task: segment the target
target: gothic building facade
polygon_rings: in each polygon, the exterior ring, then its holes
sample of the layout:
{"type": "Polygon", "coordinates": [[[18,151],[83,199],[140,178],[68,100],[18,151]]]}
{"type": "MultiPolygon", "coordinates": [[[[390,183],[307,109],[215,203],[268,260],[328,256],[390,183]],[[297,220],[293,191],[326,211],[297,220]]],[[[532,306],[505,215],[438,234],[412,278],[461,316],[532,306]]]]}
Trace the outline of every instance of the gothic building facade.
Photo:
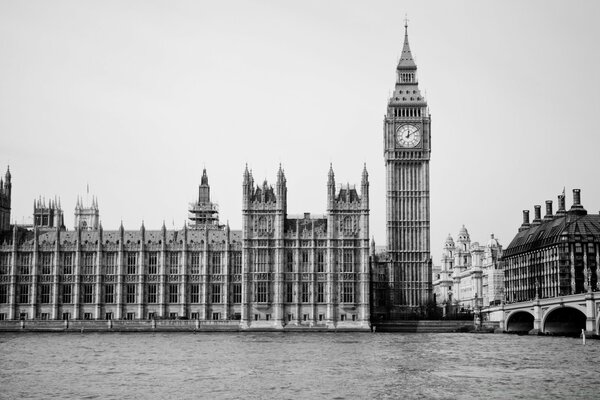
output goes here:
{"type": "MultiPolygon", "coordinates": [[[[198,201],[190,210],[190,222],[179,230],[146,230],[143,224],[138,230],[125,230],[122,225],[115,231],[105,231],[100,223],[97,201],[93,199],[91,205],[85,205],[78,199],[75,215],[76,230],[67,232],[59,222],[27,230],[16,226],[2,231],[0,239],[0,319],[146,319],[181,318],[215,322],[238,320],[242,328],[282,328],[286,326],[305,327],[368,329],[369,318],[368,243],[369,232],[368,175],[364,169],[360,192],[348,185],[336,191],[333,170],[329,170],[327,213],[323,216],[288,216],[286,179],[280,167],[275,188],[265,183],[255,187],[251,172],[245,169],[243,186],[243,226],[240,232],[219,224],[215,205],[211,202],[207,176],[204,170],[198,201]]],[[[35,203],[34,213],[39,211],[41,204],[35,203]]]]}

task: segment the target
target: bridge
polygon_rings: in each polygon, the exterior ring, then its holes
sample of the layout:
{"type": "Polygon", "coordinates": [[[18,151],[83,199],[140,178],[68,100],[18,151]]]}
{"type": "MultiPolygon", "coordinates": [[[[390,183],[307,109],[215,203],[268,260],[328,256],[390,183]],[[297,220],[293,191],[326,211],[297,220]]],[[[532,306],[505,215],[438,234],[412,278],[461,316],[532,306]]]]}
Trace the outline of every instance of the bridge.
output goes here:
{"type": "Polygon", "coordinates": [[[532,334],[540,333],[562,335],[579,335],[583,328],[588,335],[600,335],[600,291],[548,298],[538,298],[530,301],[509,303],[483,309],[481,313],[491,321],[498,321],[500,330],[511,332],[528,332],[532,334]]]}

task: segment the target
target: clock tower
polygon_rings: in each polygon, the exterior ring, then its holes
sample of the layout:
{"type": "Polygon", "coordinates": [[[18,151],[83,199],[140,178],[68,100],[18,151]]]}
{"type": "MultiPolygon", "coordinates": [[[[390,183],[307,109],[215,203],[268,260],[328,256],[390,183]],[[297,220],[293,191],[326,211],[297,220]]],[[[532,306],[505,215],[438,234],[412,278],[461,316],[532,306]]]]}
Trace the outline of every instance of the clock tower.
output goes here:
{"type": "Polygon", "coordinates": [[[402,53],[397,67],[396,82],[393,94],[389,100],[384,121],[384,152],[386,168],[386,181],[387,193],[386,200],[387,250],[389,262],[390,297],[389,302],[390,317],[394,318],[403,314],[425,313],[427,304],[432,301],[430,243],[430,221],[429,164],[431,148],[431,121],[426,101],[419,89],[417,75],[417,67],[413,59],[408,41],[407,24],[405,24],[405,35],[402,53]]]}

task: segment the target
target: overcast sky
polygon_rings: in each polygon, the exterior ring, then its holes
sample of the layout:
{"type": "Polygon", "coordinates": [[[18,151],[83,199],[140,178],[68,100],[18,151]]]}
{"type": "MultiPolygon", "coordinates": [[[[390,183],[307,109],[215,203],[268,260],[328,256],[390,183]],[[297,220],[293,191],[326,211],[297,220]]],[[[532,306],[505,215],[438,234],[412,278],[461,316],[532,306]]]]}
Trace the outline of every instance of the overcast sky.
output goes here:
{"type": "Polygon", "coordinates": [[[241,229],[242,173],[247,162],[257,181],[275,182],[277,167],[282,162],[288,181],[288,213],[325,213],[327,172],[332,162],[337,183],[360,184],[363,162],[370,173],[371,231],[378,245],[385,245],[385,175],[382,134],[387,101],[395,82],[395,69],[402,47],[405,17],[408,13],[410,46],[417,63],[421,91],[425,91],[432,116],[431,219],[432,256],[438,265],[444,238],[466,224],[473,240],[485,243],[492,231],[505,247],[520,226],[522,210],[554,199],[566,186],[568,207],[572,203],[571,188],[582,188],[582,204],[593,214],[600,210],[598,115],[600,111],[600,2],[594,1],[414,1],[235,1],[0,1],[0,169],[10,166],[13,178],[12,219],[31,224],[33,198],[60,196],[68,228],[72,229],[76,198],[87,190],[97,196],[104,229],[117,229],[121,218],[126,229],[138,229],[143,219],[147,229],[158,229],[165,219],[168,227],[181,227],[187,217],[188,203],[195,200],[203,166],[207,168],[213,199],[219,203],[223,222],[229,220],[232,229],[241,229]]]}

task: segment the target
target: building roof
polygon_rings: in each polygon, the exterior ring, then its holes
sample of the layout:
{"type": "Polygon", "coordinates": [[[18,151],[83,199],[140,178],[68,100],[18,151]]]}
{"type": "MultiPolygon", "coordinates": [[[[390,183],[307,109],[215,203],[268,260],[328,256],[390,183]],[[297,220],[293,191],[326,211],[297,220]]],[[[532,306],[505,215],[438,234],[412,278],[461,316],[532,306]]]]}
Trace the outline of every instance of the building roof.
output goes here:
{"type": "Polygon", "coordinates": [[[568,241],[576,240],[579,235],[580,240],[587,238],[596,241],[600,241],[600,215],[594,214],[592,215],[583,213],[580,211],[570,211],[565,214],[558,216],[551,220],[545,221],[538,225],[534,225],[517,233],[503,254],[503,258],[534,250],[557,244],[563,240],[562,238],[566,237],[568,241]]]}

